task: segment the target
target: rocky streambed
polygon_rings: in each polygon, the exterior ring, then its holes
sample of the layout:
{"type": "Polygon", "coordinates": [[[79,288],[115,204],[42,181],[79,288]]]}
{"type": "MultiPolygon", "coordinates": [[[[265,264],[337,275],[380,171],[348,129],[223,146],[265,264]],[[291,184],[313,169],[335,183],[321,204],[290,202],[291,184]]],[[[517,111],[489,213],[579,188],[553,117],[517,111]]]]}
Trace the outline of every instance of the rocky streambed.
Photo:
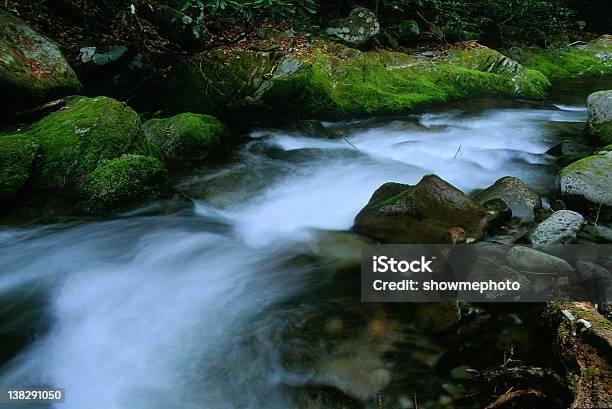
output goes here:
{"type": "MultiPolygon", "coordinates": [[[[375,242],[428,243],[604,243],[610,243],[610,142],[610,36],[560,49],[521,47],[498,51],[470,42],[419,53],[385,49],[362,51],[350,47],[356,34],[341,27],[332,32],[343,44],[317,37],[279,53],[274,45],[296,34],[271,30],[255,48],[228,47],[171,61],[158,81],[127,104],[106,96],[68,96],[80,92],[81,82],[57,46],[18,18],[0,11],[0,89],[17,97],[3,102],[0,141],[0,334],[0,387],[43,385],[67,388],[66,408],[434,408],[610,406],[610,323],[607,303],[497,304],[493,306],[467,303],[405,304],[360,303],[359,264],[361,246],[375,242]],[[566,80],[596,75],[600,80],[566,80]]],[[[133,66],[144,79],[142,62],[130,50],[83,47],[79,78],[95,78],[102,66],[110,86],[129,85],[133,66]]],[[[562,265],[567,277],[594,277],[605,294],[610,260],[562,265]]],[[[362,20],[378,29],[365,10],[348,17],[362,20]]],[[[530,256],[551,257],[537,251],[530,256]]]]}
{"type": "MultiPolygon", "coordinates": [[[[603,212],[595,228],[592,214],[559,209],[566,200],[556,185],[557,170],[594,150],[581,137],[587,115],[583,100],[597,83],[573,89],[574,97],[543,106],[507,101],[477,101],[419,114],[318,124],[309,122],[282,129],[254,130],[227,160],[178,172],[170,181],[181,196],[100,220],[76,218],[30,227],[4,227],[0,239],[3,351],[2,386],[40,384],[65,387],[69,396],[63,408],[149,408],[154,407],[275,408],[482,407],[499,399],[557,407],[568,406],[576,399],[605,399],[608,368],[600,342],[607,339],[607,320],[589,304],[489,306],[462,303],[414,304],[363,304],[359,297],[359,261],[361,245],[386,238],[365,228],[369,238],[355,233],[368,219],[362,210],[376,189],[420,192],[414,198],[451,204],[460,215],[447,218],[445,209],[418,218],[425,227],[415,240],[506,240],[550,238],[546,225],[566,213],[579,221],[562,226],[562,240],[606,241],[603,212]],[[495,208],[496,199],[500,199],[509,218],[493,233],[483,231],[479,221],[495,208]],[[594,326],[581,331],[580,318],[594,326]],[[474,229],[457,221],[476,220],[474,229]],[[447,234],[454,227],[464,230],[455,236],[447,234]],[[572,135],[574,145],[560,143],[572,135]],[[577,395],[569,388],[577,378],[577,395]],[[511,387],[520,393],[503,395],[511,387]]],[[[391,232],[378,218],[411,218],[407,212],[382,213],[371,226],[391,232]]]]}

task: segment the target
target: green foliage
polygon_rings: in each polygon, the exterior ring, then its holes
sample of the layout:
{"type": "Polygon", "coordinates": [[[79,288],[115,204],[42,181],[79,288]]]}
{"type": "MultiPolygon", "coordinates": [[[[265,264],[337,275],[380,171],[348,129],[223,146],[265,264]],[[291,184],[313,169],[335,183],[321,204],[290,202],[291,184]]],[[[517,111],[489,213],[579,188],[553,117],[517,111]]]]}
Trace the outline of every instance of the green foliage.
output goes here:
{"type": "Polygon", "coordinates": [[[508,38],[546,43],[567,29],[571,22],[572,12],[565,7],[565,0],[414,0],[416,7],[421,10],[423,16],[429,20],[442,37],[453,40],[464,40],[467,32],[481,32],[493,37],[503,40],[508,38]]]}
{"type": "Polygon", "coordinates": [[[292,17],[308,16],[316,13],[318,6],[318,0],[250,0],[246,1],[230,0],[184,0],[180,10],[186,12],[191,11],[197,15],[198,22],[201,22],[206,14],[224,14],[245,19],[250,21],[260,18],[267,18],[280,19],[292,17]]]}

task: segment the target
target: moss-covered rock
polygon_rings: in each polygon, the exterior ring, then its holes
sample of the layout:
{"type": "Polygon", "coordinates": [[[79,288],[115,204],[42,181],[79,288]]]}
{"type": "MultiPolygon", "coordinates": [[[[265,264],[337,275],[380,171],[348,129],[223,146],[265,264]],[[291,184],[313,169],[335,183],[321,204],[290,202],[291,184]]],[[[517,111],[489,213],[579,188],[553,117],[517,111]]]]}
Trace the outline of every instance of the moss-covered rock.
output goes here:
{"type": "Polygon", "coordinates": [[[166,172],[161,162],[157,159],[140,155],[128,154],[121,157],[103,162],[92,172],[83,178],[79,186],[80,191],[94,209],[109,209],[128,204],[156,192],[166,176],[166,172]]]}
{"type": "Polygon", "coordinates": [[[612,191],[610,188],[612,185],[612,153],[591,156],[580,160],[562,169],[559,174],[561,193],[569,199],[579,199],[592,204],[612,207],[612,191]]]}
{"type": "Polygon", "coordinates": [[[11,136],[0,136],[0,203],[8,201],[23,188],[30,175],[32,165],[39,147],[35,141],[25,136],[19,135],[13,135],[11,136]]]}
{"type": "Polygon", "coordinates": [[[149,143],[156,148],[164,159],[171,163],[199,160],[203,158],[229,136],[229,131],[221,122],[212,116],[199,114],[183,113],[167,119],[154,119],[147,121],[144,125],[145,134],[149,143]]]}
{"type": "Polygon", "coordinates": [[[37,187],[52,190],[70,190],[81,177],[93,171],[102,161],[116,158],[137,148],[143,139],[140,120],[137,114],[125,104],[106,97],[87,98],[83,97],[71,97],[66,100],[66,107],[44,118],[27,129],[25,133],[40,144],[42,156],[34,182],[37,187]]]}
{"type": "Polygon", "coordinates": [[[459,190],[435,175],[426,175],[417,185],[413,186],[396,183],[386,183],[376,190],[365,207],[356,216],[353,228],[356,232],[384,243],[400,244],[405,243],[445,243],[462,241],[468,238],[481,238],[489,216],[486,210],[475,203],[459,190]]]}
{"type": "Polygon", "coordinates": [[[536,47],[527,47],[522,49],[524,54],[520,62],[526,67],[537,70],[541,72],[550,78],[583,77],[612,75],[612,36],[606,35],[586,44],[559,48],[544,49],[536,47]]]}
{"type": "Polygon", "coordinates": [[[11,14],[0,10],[0,96],[0,111],[6,111],[47,101],[62,96],[76,93],[80,88],[80,83],[75,74],[61,53],[57,46],[26,25],[23,21],[11,14]]]}
{"type": "Polygon", "coordinates": [[[298,56],[250,51],[217,51],[209,53],[199,61],[186,60],[175,65],[163,87],[161,96],[147,98],[147,102],[162,103],[152,108],[160,108],[173,112],[197,112],[223,117],[229,116],[260,120],[276,118],[280,115],[291,118],[337,118],[406,111],[428,104],[439,103],[462,98],[484,96],[500,96],[539,99],[545,97],[549,82],[543,74],[526,68],[493,50],[480,46],[467,47],[432,53],[433,57],[380,50],[363,52],[337,44],[323,42],[306,54],[298,56]]]}

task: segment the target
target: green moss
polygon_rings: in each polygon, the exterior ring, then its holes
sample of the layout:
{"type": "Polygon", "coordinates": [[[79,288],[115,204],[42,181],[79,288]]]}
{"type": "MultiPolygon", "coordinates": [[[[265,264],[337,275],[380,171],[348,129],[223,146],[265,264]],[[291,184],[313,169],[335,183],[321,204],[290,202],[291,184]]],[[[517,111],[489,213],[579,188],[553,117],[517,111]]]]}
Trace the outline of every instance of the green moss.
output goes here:
{"type": "Polygon", "coordinates": [[[166,176],[166,172],[161,162],[154,158],[138,155],[128,154],[116,159],[106,161],[102,163],[92,172],[85,177],[80,185],[80,190],[95,208],[107,209],[132,202],[156,191],[166,176]]]}
{"type": "Polygon", "coordinates": [[[585,172],[589,174],[597,175],[605,178],[610,171],[610,169],[605,168],[598,163],[593,162],[598,162],[597,159],[604,158],[604,159],[608,157],[605,155],[593,155],[577,161],[567,166],[560,170],[559,175],[562,176],[570,172],[585,172]]]}
{"type": "Polygon", "coordinates": [[[19,135],[13,136],[0,136],[0,202],[3,202],[11,198],[23,188],[30,175],[30,170],[38,149],[38,144],[30,138],[19,135]]]}
{"type": "Polygon", "coordinates": [[[609,36],[604,36],[586,45],[553,49],[543,49],[535,47],[524,48],[525,56],[521,62],[527,67],[537,70],[541,72],[550,78],[583,77],[612,75],[612,48],[609,36]]]}
{"type": "Polygon", "coordinates": [[[114,158],[133,151],[141,141],[141,124],[138,115],[124,104],[106,97],[89,98],[81,97],[67,98],[67,107],[44,118],[27,129],[26,133],[41,145],[42,158],[35,182],[39,187],[56,190],[68,188],[82,176],[94,170],[101,161],[114,158]]]}
{"type": "Polygon", "coordinates": [[[545,97],[549,82],[543,74],[523,67],[495,51],[485,47],[436,53],[435,58],[381,50],[362,52],[340,45],[323,42],[310,53],[303,56],[278,56],[246,51],[224,54],[220,52],[212,53],[200,61],[188,61],[178,65],[167,84],[168,98],[160,99],[172,101],[171,110],[207,113],[226,116],[230,114],[249,119],[273,119],[279,116],[306,118],[337,118],[403,112],[428,104],[441,103],[456,99],[483,96],[501,96],[539,99],[545,97]],[[169,97],[179,93],[181,98],[169,97]]]}
{"type": "Polygon", "coordinates": [[[167,119],[152,119],[144,124],[145,133],[148,141],[164,160],[172,162],[202,158],[229,136],[229,132],[225,126],[215,118],[207,115],[188,113],[183,113],[167,119]]]}

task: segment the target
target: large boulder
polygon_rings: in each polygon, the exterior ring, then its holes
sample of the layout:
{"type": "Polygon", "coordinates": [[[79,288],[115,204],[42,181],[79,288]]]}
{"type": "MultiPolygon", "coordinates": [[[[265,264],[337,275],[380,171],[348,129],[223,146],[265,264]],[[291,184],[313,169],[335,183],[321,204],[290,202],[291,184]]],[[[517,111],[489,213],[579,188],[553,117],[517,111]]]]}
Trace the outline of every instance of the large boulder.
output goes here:
{"type": "Polygon", "coordinates": [[[366,8],[358,7],[351,11],[347,18],[337,20],[330,25],[324,32],[331,38],[340,41],[350,46],[359,48],[369,45],[374,38],[380,33],[380,25],[375,14],[366,8]]]}
{"type": "Polygon", "coordinates": [[[562,244],[571,242],[575,240],[579,231],[583,227],[586,222],[583,216],[576,212],[568,210],[559,210],[553,214],[537,226],[529,235],[529,241],[536,246],[544,246],[552,244],[562,244]]]}
{"type": "Polygon", "coordinates": [[[33,139],[26,136],[18,135],[14,135],[4,136],[0,135],[0,205],[8,201],[17,193],[21,190],[30,176],[31,168],[38,150],[39,146],[33,139]]]}
{"type": "Polygon", "coordinates": [[[102,162],[95,170],[87,175],[80,183],[81,194],[94,210],[108,210],[134,202],[156,192],[160,184],[164,181],[166,174],[163,164],[155,158],[127,153],[119,158],[102,162]]]}
{"type": "Polygon", "coordinates": [[[588,133],[597,139],[602,144],[608,144],[612,143],[612,90],[607,90],[603,91],[600,91],[590,94],[587,99],[588,117],[586,128],[588,133]]]}
{"type": "Polygon", "coordinates": [[[539,194],[526,186],[519,178],[507,176],[499,179],[492,185],[486,189],[477,193],[472,199],[481,206],[486,206],[487,202],[498,199],[504,202],[512,212],[512,216],[520,219],[526,222],[533,222],[535,219],[535,210],[542,208],[542,202],[539,194]]]}
{"type": "Polygon", "coordinates": [[[46,102],[59,97],[76,93],[81,87],[80,82],[56,45],[35,31],[14,15],[0,10],[0,93],[3,97],[0,101],[0,111],[10,111],[46,102]]]}
{"type": "Polygon", "coordinates": [[[385,243],[443,243],[460,241],[464,239],[481,237],[489,216],[486,210],[476,204],[462,192],[435,175],[426,175],[417,185],[413,186],[396,183],[386,183],[376,190],[368,203],[356,217],[353,229],[359,233],[385,243]]]}
{"type": "Polygon", "coordinates": [[[123,103],[106,97],[87,98],[83,97],[71,97],[66,99],[66,107],[42,119],[24,131],[40,145],[42,157],[37,166],[37,171],[33,181],[38,188],[58,191],[66,189],[71,190],[81,177],[93,171],[101,162],[119,157],[134,150],[143,140],[140,120],[136,112],[123,103]]]}
{"type": "Polygon", "coordinates": [[[229,132],[225,126],[214,117],[200,114],[184,113],[165,119],[154,119],[147,121],[144,125],[145,134],[148,141],[158,149],[165,160],[171,163],[178,163],[199,160],[208,155],[212,149],[220,145],[223,140],[229,136],[229,132]]]}
{"type": "Polygon", "coordinates": [[[605,206],[609,207],[612,206],[612,175],[612,152],[608,152],[604,154],[591,156],[580,160],[562,169],[559,174],[560,187],[562,195],[571,200],[585,201],[592,204],[605,206]]]}

